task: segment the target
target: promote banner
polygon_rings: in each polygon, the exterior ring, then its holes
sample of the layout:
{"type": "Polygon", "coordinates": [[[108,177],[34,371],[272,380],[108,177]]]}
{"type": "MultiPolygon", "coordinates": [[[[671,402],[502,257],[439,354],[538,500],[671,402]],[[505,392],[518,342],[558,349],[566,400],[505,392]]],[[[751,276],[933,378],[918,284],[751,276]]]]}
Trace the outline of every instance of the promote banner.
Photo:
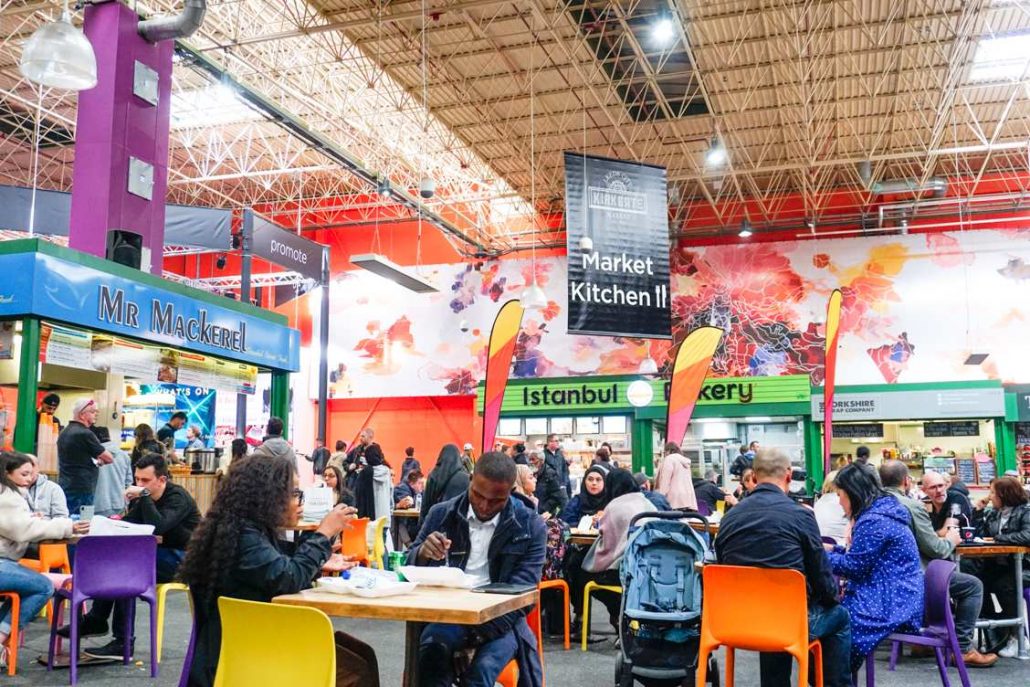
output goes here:
{"type": "Polygon", "coordinates": [[[667,441],[680,443],[685,435],[692,414],[711,364],[711,360],[719,344],[723,331],[716,327],[705,326],[693,331],[681,344],[677,352],[672,375],[667,414],[667,441]]]}
{"type": "Polygon", "coordinates": [[[524,310],[517,300],[510,300],[502,306],[494,322],[489,342],[484,394],[483,436],[482,451],[492,450],[496,435],[497,426],[503,399],[511,368],[513,355],[521,325],[524,310]]]}
{"type": "Polygon", "coordinates": [[[842,292],[838,288],[831,293],[827,308],[824,363],[825,367],[824,382],[824,435],[823,442],[824,474],[828,474],[831,468],[831,446],[833,435],[832,425],[833,403],[835,387],[836,365],[842,298],[842,292]]]}
{"type": "Polygon", "coordinates": [[[259,217],[255,217],[251,248],[254,255],[319,282],[323,276],[323,264],[328,247],[302,237],[295,233],[281,228],[259,217]]]}
{"type": "Polygon", "coordinates": [[[669,236],[666,168],[565,152],[568,264],[568,333],[649,338],[671,338],[669,257],[669,236]]]}

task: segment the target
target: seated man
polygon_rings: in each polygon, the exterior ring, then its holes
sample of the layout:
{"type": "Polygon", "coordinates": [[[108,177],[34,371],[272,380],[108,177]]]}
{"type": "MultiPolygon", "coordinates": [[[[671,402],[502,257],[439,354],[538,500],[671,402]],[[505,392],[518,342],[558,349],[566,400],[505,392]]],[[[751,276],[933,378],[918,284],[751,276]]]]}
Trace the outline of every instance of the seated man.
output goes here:
{"type": "MultiPolygon", "coordinates": [[[[807,580],[809,627],[810,638],[822,640],[824,683],[828,687],[849,687],[851,683],[849,660],[851,645],[850,618],[846,609],[837,602],[837,587],[832,577],[814,514],[787,496],[793,471],[789,457],[780,449],[764,449],[756,455],[753,465],[757,485],[746,499],[727,512],[721,523],[714,547],[720,564],[799,570],[807,580]]],[[[791,684],[792,659],[786,654],[762,653],[759,659],[762,687],[774,687],[791,684]]]]}
{"type": "MultiPolygon", "coordinates": [[[[951,559],[961,540],[959,530],[952,528],[946,530],[943,536],[938,535],[933,528],[930,517],[923,505],[908,496],[913,484],[906,465],[901,460],[887,460],[880,466],[879,471],[881,482],[886,491],[894,495],[908,510],[911,516],[911,525],[924,567],[929,560],[951,559]]],[[[967,667],[984,668],[992,666],[999,658],[994,654],[981,654],[973,645],[973,636],[983,599],[983,584],[977,577],[956,570],[950,580],[949,594],[956,606],[954,618],[958,643],[967,667]]]]}
{"type": "MultiPolygon", "coordinates": [[[[154,535],[162,538],[157,550],[156,565],[156,578],[158,583],[172,582],[185,555],[185,550],[194,530],[199,524],[201,517],[195,500],[183,487],[170,482],[167,464],[162,455],[147,453],[140,458],[135,469],[135,486],[128,487],[124,493],[129,505],[123,521],[154,526],[154,535]]],[[[110,614],[114,607],[112,628],[113,640],[103,647],[83,649],[86,655],[96,658],[122,658],[124,641],[129,641],[131,655],[133,638],[124,636],[126,603],[96,599],[88,613],[83,616],[80,637],[106,635],[110,614]]],[[[59,631],[65,637],[71,633],[67,626],[59,631]]]]}
{"type": "MultiPolygon", "coordinates": [[[[543,520],[519,500],[511,497],[517,473],[514,461],[500,452],[489,452],[476,462],[468,492],[433,506],[408,554],[408,565],[449,565],[459,567],[482,584],[493,582],[514,584],[534,588],[539,582],[545,557],[547,530],[543,520]]],[[[491,687],[508,662],[514,658],[519,662],[520,684],[541,685],[542,673],[534,636],[524,619],[528,609],[522,608],[479,626],[470,626],[435,623],[427,625],[421,636],[419,651],[420,687],[452,687],[457,673],[463,672],[462,684],[468,687],[491,687]]]]}
{"type": "Polygon", "coordinates": [[[69,517],[69,511],[65,494],[59,485],[40,472],[36,456],[29,454],[32,467],[32,481],[29,487],[23,492],[32,512],[48,519],[69,517]]]}
{"type": "MultiPolygon", "coordinates": [[[[395,509],[421,509],[420,497],[424,489],[425,481],[423,473],[417,468],[408,473],[399,485],[394,488],[393,495],[395,509]]],[[[406,545],[415,539],[418,534],[418,518],[406,518],[403,525],[397,525],[401,538],[402,544],[406,545]]]]}

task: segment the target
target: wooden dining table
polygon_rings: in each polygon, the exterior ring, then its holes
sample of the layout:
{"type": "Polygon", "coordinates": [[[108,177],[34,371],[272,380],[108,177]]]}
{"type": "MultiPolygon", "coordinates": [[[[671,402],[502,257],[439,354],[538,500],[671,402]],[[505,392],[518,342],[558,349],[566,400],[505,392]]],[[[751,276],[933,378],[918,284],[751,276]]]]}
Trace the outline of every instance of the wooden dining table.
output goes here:
{"type": "Polygon", "coordinates": [[[345,617],[406,622],[403,686],[410,687],[418,686],[418,647],[424,624],[434,622],[467,625],[480,625],[510,612],[536,604],[537,595],[535,591],[511,595],[472,592],[468,590],[421,586],[406,594],[377,598],[366,598],[315,589],[274,597],[272,603],[317,608],[331,617],[345,617]]]}
{"type": "Polygon", "coordinates": [[[990,543],[984,544],[960,545],[955,549],[958,556],[968,558],[984,558],[1008,556],[1012,556],[1014,561],[1015,590],[1017,614],[1015,618],[987,619],[981,619],[975,624],[979,628],[1006,627],[1017,627],[1018,649],[1017,658],[1024,660],[1030,660],[1030,652],[1024,630],[1027,623],[1027,610],[1024,597],[1023,572],[1023,555],[1030,555],[1030,547],[990,543]]]}

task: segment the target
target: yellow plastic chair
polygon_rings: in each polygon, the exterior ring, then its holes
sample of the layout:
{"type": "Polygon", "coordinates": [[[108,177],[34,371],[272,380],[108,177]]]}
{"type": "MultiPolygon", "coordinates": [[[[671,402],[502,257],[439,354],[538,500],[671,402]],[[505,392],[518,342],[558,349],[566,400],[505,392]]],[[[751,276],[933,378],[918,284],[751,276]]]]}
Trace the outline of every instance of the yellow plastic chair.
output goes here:
{"type": "Polygon", "coordinates": [[[157,605],[156,614],[157,618],[156,649],[157,660],[160,664],[162,655],[163,633],[166,604],[166,598],[169,592],[176,591],[189,592],[189,587],[181,583],[163,583],[157,585],[156,593],[157,595],[157,605]]]}
{"type": "Polygon", "coordinates": [[[336,687],[336,652],[332,625],[328,616],[318,609],[257,602],[220,597],[218,603],[222,626],[222,640],[214,687],[252,687],[256,685],[302,685],[306,687],[336,687]],[[283,631],[288,631],[290,641],[283,641],[283,631]]]}
{"type": "Polygon", "coordinates": [[[385,569],[384,560],[386,553],[385,537],[384,533],[388,522],[388,518],[384,516],[374,520],[373,545],[370,566],[375,567],[381,570],[385,569]]]}
{"type": "Polygon", "coordinates": [[[601,585],[591,581],[584,586],[583,602],[582,639],[581,648],[583,652],[587,651],[587,641],[590,629],[590,596],[593,591],[608,591],[622,595],[623,591],[622,587],[618,585],[601,585]]]}

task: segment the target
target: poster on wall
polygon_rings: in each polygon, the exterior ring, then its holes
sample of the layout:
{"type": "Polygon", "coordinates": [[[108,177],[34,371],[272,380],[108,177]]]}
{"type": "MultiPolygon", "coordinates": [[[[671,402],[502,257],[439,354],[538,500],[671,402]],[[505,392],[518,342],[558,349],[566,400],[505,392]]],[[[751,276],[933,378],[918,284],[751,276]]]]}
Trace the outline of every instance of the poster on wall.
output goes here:
{"type": "Polygon", "coordinates": [[[587,334],[671,339],[668,212],[666,169],[661,167],[565,152],[567,246],[568,250],[568,330],[570,334],[587,334]]]}
{"type": "Polygon", "coordinates": [[[14,345],[15,321],[4,321],[0,323],[0,359],[8,360],[13,359],[14,351],[13,349],[14,345]]]}

